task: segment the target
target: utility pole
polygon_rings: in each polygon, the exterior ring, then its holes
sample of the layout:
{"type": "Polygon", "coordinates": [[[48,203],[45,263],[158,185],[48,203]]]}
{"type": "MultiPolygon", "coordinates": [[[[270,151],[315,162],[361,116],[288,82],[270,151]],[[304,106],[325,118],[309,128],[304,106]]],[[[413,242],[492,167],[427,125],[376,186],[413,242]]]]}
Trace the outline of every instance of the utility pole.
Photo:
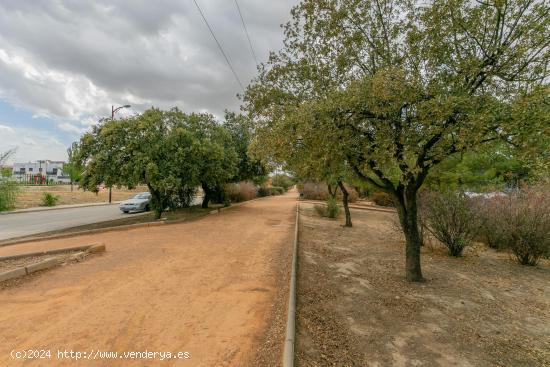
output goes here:
{"type": "MultiPolygon", "coordinates": [[[[115,113],[124,108],[129,108],[132,106],[128,105],[124,105],[116,108],[115,109],[113,105],[112,108],[111,120],[114,120],[115,113]]],[[[111,203],[112,203],[112,185],[109,186],[108,202],[111,203]]]]}

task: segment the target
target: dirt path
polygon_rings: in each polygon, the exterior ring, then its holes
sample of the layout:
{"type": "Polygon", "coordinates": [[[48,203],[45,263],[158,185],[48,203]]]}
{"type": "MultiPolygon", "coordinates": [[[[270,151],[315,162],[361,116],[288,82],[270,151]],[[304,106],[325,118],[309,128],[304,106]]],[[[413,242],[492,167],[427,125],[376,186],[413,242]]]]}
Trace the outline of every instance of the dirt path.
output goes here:
{"type": "Polygon", "coordinates": [[[260,200],[190,223],[76,237],[0,248],[0,256],[42,249],[100,242],[106,243],[107,252],[80,263],[55,269],[23,282],[18,286],[0,290],[0,366],[7,366],[76,366],[128,366],[223,366],[278,365],[283,338],[284,308],[290,263],[296,194],[260,200]],[[80,360],[56,358],[58,350],[87,352],[86,359],[98,351],[126,352],[189,352],[189,358],[165,360],[151,359],[80,360]],[[11,360],[10,351],[22,349],[51,350],[51,359],[31,360],[11,360]]]}

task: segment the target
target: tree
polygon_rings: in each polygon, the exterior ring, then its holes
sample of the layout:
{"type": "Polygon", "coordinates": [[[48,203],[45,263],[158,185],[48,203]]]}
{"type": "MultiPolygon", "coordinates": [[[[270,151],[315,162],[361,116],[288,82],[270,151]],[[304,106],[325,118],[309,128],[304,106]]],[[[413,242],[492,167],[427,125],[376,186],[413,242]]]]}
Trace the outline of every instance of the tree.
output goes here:
{"type": "Polygon", "coordinates": [[[207,208],[211,200],[221,203],[226,201],[224,188],[225,184],[234,180],[238,172],[237,170],[238,158],[229,130],[217,122],[213,116],[209,114],[193,114],[188,115],[184,123],[186,128],[194,134],[200,140],[200,145],[196,152],[196,159],[201,163],[197,166],[199,170],[200,184],[204,192],[202,207],[207,208]]]}
{"type": "Polygon", "coordinates": [[[8,166],[3,166],[1,167],[0,168],[0,176],[4,178],[8,178],[11,177],[12,173],[12,168],[8,166]]]}
{"type": "Polygon", "coordinates": [[[531,167],[516,156],[514,151],[502,143],[498,143],[480,147],[469,152],[454,154],[432,169],[426,179],[426,185],[431,188],[443,191],[450,189],[482,191],[499,189],[516,188],[520,186],[522,182],[532,181],[533,176],[531,167]]]}
{"type": "Polygon", "coordinates": [[[421,241],[417,220],[417,193],[431,170],[452,154],[467,151],[478,145],[497,140],[523,148],[526,141],[547,141],[549,108],[550,7],[544,0],[511,0],[476,2],[462,0],[422,2],[402,0],[305,0],[292,10],[293,20],[287,24],[285,46],[278,54],[273,54],[245,95],[246,108],[255,116],[258,139],[276,157],[284,148],[284,133],[298,138],[303,132],[322,131],[325,138],[316,137],[318,143],[333,139],[337,141],[347,164],[360,179],[393,196],[406,240],[406,276],[409,281],[423,281],[420,254],[421,241]],[[311,117],[301,121],[291,117],[300,114],[311,117]]]}
{"type": "Polygon", "coordinates": [[[70,180],[71,188],[71,193],[73,190],[73,186],[75,182],[79,182],[83,171],[83,167],[79,165],[79,164],[76,160],[78,156],[78,145],[76,142],[71,145],[71,147],[67,149],[68,159],[67,163],[64,164],[63,168],[63,172],[69,176],[70,180]]]}
{"type": "Polygon", "coordinates": [[[231,137],[233,146],[238,157],[237,170],[235,175],[232,179],[233,182],[245,181],[250,180],[257,184],[261,184],[267,179],[268,169],[267,165],[260,160],[250,156],[248,150],[252,140],[251,133],[251,121],[245,116],[241,114],[236,114],[235,112],[225,111],[225,118],[224,125],[231,137]]]}
{"type": "Polygon", "coordinates": [[[200,185],[218,185],[221,180],[234,174],[234,162],[230,159],[236,154],[220,142],[219,136],[224,134],[220,127],[216,125],[211,115],[201,114],[186,114],[176,109],[167,111],[151,108],[139,116],[118,120],[105,120],[94,126],[92,132],[85,134],[78,143],[76,162],[85,168],[81,180],[81,186],[96,192],[101,184],[110,184],[132,188],[140,184],[146,184],[152,196],[151,207],[155,210],[156,218],[160,218],[164,210],[175,205],[188,205],[195,188],[200,185]]]}

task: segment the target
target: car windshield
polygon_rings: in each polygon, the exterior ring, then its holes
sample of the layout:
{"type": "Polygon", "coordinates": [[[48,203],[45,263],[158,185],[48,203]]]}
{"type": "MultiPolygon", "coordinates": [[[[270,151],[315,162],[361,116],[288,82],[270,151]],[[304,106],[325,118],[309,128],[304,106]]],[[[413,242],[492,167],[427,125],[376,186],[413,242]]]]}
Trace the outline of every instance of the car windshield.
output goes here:
{"type": "Polygon", "coordinates": [[[137,199],[148,199],[150,194],[148,193],[140,193],[136,195],[132,198],[137,199]]]}

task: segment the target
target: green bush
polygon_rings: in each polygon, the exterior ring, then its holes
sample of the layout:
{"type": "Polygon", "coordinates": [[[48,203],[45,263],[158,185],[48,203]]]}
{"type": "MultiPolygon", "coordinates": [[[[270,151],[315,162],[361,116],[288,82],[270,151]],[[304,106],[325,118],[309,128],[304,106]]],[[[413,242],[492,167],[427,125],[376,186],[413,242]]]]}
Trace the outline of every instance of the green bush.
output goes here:
{"type": "Polygon", "coordinates": [[[260,197],[273,196],[282,194],[285,192],[284,188],[280,187],[260,187],[258,190],[258,196],[260,197]]]}
{"type": "Polygon", "coordinates": [[[42,206],[51,207],[56,205],[59,200],[59,196],[57,196],[47,192],[44,192],[42,196],[42,200],[41,204],[42,206]]]}
{"type": "Polygon", "coordinates": [[[274,186],[270,188],[271,190],[271,195],[277,195],[285,193],[285,191],[286,191],[284,187],[274,186]]]}
{"type": "Polygon", "coordinates": [[[326,212],[328,217],[331,218],[336,218],[340,212],[340,209],[335,198],[329,198],[326,202],[326,212]]]}
{"type": "Polygon", "coordinates": [[[0,212],[10,210],[14,208],[17,197],[19,191],[19,187],[17,183],[10,181],[4,180],[6,181],[0,181],[0,212]]]}
{"type": "Polygon", "coordinates": [[[473,209],[470,199],[463,194],[450,192],[446,193],[428,192],[424,192],[420,199],[420,211],[422,220],[425,221],[427,230],[443,244],[447,247],[451,256],[460,256],[466,246],[469,246],[477,235],[480,227],[480,223],[473,209]]]}
{"type": "Polygon", "coordinates": [[[281,187],[286,191],[294,185],[294,181],[293,180],[290,176],[283,174],[275,174],[271,179],[273,187],[281,187]]]}
{"type": "Polygon", "coordinates": [[[269,188],[262,186],[258,189],[258,196],[261,197],[265,197],[270,195],[270,193],[269,188]]]}

